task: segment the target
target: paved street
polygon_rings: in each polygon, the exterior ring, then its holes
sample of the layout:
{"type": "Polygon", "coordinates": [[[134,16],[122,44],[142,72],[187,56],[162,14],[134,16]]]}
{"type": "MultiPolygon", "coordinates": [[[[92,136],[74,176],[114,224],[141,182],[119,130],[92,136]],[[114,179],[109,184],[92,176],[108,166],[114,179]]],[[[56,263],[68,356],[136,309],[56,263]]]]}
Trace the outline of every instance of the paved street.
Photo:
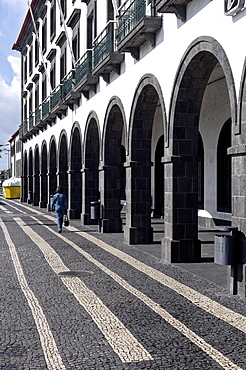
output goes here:
{"type": "Polygon", "coordinates": [[[211,260],[211,248],[208,232],[204,237],[203,260],[201,264],[188,264],[168,265],[160,263],[160,243],[161,231],[155,231],[156,242],[150,246],[129,246],[123,243],[123,234],[99,234],[96,227],[85,227],[77,220],[71,220],[69,227],[63,229],[62,234],[57,233],[54,214],[41,209],[23,204],[18,200],[5,199],[0,195],[1,281],[1,307],[0,368],[5,370],[20,369],[120,369],[246,369],[246,301],[242,298],[230,295],[225,288],[226,270],[225,266],[215,266],[211,260]]]}

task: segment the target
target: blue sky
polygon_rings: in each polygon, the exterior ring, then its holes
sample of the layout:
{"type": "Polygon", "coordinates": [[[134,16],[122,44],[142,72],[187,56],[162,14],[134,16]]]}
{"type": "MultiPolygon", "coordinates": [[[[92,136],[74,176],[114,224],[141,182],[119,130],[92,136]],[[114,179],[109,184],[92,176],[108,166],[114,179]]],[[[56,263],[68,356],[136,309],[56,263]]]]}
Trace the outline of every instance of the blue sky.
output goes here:
{"type": "MultiPolygon", "coordinates": [[[[6,144],[11,136],[18,128],[20,124],[21,115],[20,96],[21,87],[20,72],[20,53],[12,50],[13,45],[17,39],[28,9],[28,4],[27,0],[0,0],[0,144],[6,144]]],[[[0,169],[7,169],[8,160],[7,152],[2,152],[2,158],[0,158],[0,169]]]]}

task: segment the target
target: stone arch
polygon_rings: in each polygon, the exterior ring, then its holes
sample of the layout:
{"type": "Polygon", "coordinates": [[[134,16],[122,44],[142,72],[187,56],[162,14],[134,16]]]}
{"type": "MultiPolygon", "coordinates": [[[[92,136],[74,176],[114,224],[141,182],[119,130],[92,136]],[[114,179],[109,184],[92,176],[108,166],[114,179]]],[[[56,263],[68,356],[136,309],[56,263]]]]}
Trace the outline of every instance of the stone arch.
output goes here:
{"type": "MultiPolygon", "coordinates": [[[[199,113],[204,92],[206,85],[213,70],[217,63],[219,63],[224,73],[229,94],[231,111],[232,126],[237,126],[237,107],[235,85],[230,65],[225,52],[220,44],[213,37],[198,37],[187,49],[186,52],[181,60],[179,68],[176,74],[169,113],[169,122],[167,134],[168,145],[169,147],[169,140],[173,141],[173,132],[177,125],[177,121],[183,117],[177,117],[177,110],[179,114],[189,113],[189,119],[191,114],[196,120],[198,125],[197,116],[199,113]],[[189,108],[188,112],[184,112],[184,108],[189,108]],[[186,94],[183,100],[182,94],[186,94]],[[189,89],[189,94],[186,93],[189,89]]],[[[172,147],[173,155],[176,149],[172,147]]]]}
{"type": "Polygon", "coordinates": [[[57,186],[57,149],[56,140],[54,136],[52,136],[50,141],[49,148],[49,170],[48,174],[49,180],[48,182],[49,196],[54,194],[57,186]]]}
{"type": "Polygon", "coordinates": [[[25,149],[23,156],[23,164],[22,181],[22,202],[26,202],[28,198],[28,165],[27,152],[25,149]]]}
{"type": "Polygon", "coordinates": [[[82,175],[81,171],[82,165],[82,151],[81,132],[79,124],[75,123],[72,128],[70,144],[70,153],[69,158],[70,168],[69,172],[70,178],[70,195],[69,193],[70,201],[70,218],[80,218],[82,210],[82,175]]]}
{"type": "Polygon", "coordinates": [[[33,204],[34,206],[38,206],[39,205],[40,195],[40,160],[39,147],[40,146],[36,145],[34,151],[34,189],[33,204]]]}
{"type": "Polygon", "coordinates": [[[67,134],[65,130],[61,130],[63,131],[60,134],[60,136],[58,146],[58,185],[61,186],[66,197],[68,198],[68,145],[67,134]]]}
{"type": "Polygon", "coordinates": [[[99,168],[100,146],[101,142],[99,122],[97,115],[93,110],[89,115],[86,124],[84,136],[83,156],[82,179],[82,223],[85,224],[93,223],[97,222],[90,219],[90,202],[99,200],[100,197],[99,192],[99,168]]]}
{"type": "Polygon", "coordinates": [[[28,162],[28,204],[32,204],[33,202],[33,153],[32,148],[29,149],[28,162]]]}
{"type": "Polygon", "coordinates": [[[43,141],[41,147],[41,169],[40,173],[41,177],[40,181],[41,181],[40,203],[40,205],[41,208],[47,207],[48,201],[48,180],[47,176],[48,168],[48,160],[47,145],[46,141],[43,141]]]}
{"type": "Polygon", "coordinates": [[[165,196],[165,211],[167,215],[165,219],[165,235],[162,245],[162,259],[169,262],[194,261],[199,260],[201,255],[201,247],[198,238],[198,134],[201,110],[205,93],[209,83],[215,82],[210,80],[210,76],[215,76],[214,72],[218,65],[222,75],[217,81],[224,79],[228,93],[229,106],[228,110],[234,126],[237,120],[236,96],[233,77],[228,59],[221,45],[211,37],[199,37],[189,47],[183,57],[176,75],[171,101],[169,119],[168,142],[164,160],[165,189],[169,189],[169,194],[165,196]]]}
{"type": "Polygon", "coordinates": [[[166,130],[166,123],[165,108],[161,88],[155,76],[147,74],[142,78],[136,90],[131,110],[129,134],[128,144],[129,148],[128,153],[129,160],[126,164],[126,216],[125,239],[126,243],[134,244],[151,243],[153,240],[153,231],[151,225],[151,210],[152,206],[151,191],[151,184],[152,172],[151,167],[153,163],[153,149],[152,141],[154,125],[160,128],[160,134],[165,136],[166,130]]]}
{"type": "Polygon", "coordinates": [[[122,232],[121,207],[121,194],[126,191],[120,187],[125,186],[125,170],[123,160],[125,163],[126,131],[126,120],[123,105],[121,101],[118,97],[113,97],[108,104],[104,121],[104,126],[102,144],[102,165],[100,168],[100,184],[102,212],[102,232],[122,232]]]}

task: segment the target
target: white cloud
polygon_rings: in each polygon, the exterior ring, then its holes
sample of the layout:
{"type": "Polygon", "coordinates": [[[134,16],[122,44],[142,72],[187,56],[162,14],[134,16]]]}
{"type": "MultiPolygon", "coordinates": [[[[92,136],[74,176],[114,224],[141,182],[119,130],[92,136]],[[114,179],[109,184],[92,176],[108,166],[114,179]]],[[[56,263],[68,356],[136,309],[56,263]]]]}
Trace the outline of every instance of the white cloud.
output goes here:
{"type": "MultiPolygon", "coordinates": [[[[6,144],[11,136],[18,128],[20,124],[20,90],[21,86],[20,69],[20,57],[10,56],[9,55],[8,60],[14,73],[14,76],[10,84],[7,83],[2,75],[0,75],[0,144],[6,144]]],[[[6,168],[7,162],[7,158],[3,154],[0,160],[0,169],[6,168]]]]}
{"type": "Polygon", "coordinates": [[[15,13],[22,12],[23,14],[23,11],[27,10],[28,4],[27,0],[1,0],[2,4],[6,4],[9,8],[13,9],[15,13]]]}

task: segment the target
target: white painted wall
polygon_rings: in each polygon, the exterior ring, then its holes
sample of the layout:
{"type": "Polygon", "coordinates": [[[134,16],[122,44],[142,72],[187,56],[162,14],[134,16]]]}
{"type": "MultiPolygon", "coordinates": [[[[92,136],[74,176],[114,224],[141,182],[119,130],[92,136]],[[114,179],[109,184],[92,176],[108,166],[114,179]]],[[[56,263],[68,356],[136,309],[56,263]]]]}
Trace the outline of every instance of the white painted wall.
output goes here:
{"type": "MultiPolygon", "coordinates": [[[[108,103],[113,96],[118,96],[123,104],[127,121],[128,123],[135,91],[141,78],[147,73],[154,74],[161,86],[166,110],[166,114],[168,118],[173,86],[180,62],[189,46],[197,37],[210,36],[217,40],[224,49],[230,63],[235,83],[236,93],[238,97],[242,71],[246,53],[246,44],[243,39],[246,23],[246,9],[235,17],[224,16],[224,2],[220,0],[193,0],[187,6],[187,21],[184,23],[177,19],[174,14],[163,14],[163,27],[157,35],[156,45],[154,49],[146,43],[141,49],[139,61],[134,60],[129,53],[125,53],[125,61],[121,67],[121,76],[111,73],[111,81],[108,85],[101,77],[97,89],[97,93],[90,92],[90,98],[81,97],[81,105],[73,111],[69,109],[66,117],[58,118],[53,126],[35,136],[24,144],[24,149],[28,152],[30,147],[34,148],[37,143],[40,147],[43,140],[49,141],[53,134],[58,142],[62,128],[68,132],[68,142],[70,142],[70,132],[75,121],[79,122],[83,133],[88,116],[91,111],[95,111],[99,119],[100,127],[102,132],[108,103]]],[[[201,123],[199,128],[204,141],[205,159],[205,208],[212,217],[222,217],[216,211],[216,151],[216,146],[220,130],[223,124],[230,116],[228,95],[225,80],[221,80],[216,83],[209,85],[205,94],[201,115],[201,123]]],[[[98,18],[97,22],[98,34],[106,26],[106,0],[97,1],[98,18]]],[[[161,133],[159,118],[154,123],[153,145],[152,158],[154,158],[154,148],[161,133]]],[[[82,11],[81,21],[81,29],[86,26],[86,5],[76,0],[76,7],[80,7],[82,11]]],[[[86,28],[81,37],[81,51],[86,49],[86,28]]],[[[72,5],[68,2],[68,13],[72,11],[72,5]]],[[[48,49],[52,47],[59,49],[53,42],[48,49]]],[[[154,183],[151,188],[154,197],[154,183]]],[[[60,30],[57,30],[57,36],[62,30],[62,26],[60,30]]],[[[69,36],[73,32],[68,28],[69,36]]],[[[68,70],[72,66],[68,64],[68,70]]]]}

